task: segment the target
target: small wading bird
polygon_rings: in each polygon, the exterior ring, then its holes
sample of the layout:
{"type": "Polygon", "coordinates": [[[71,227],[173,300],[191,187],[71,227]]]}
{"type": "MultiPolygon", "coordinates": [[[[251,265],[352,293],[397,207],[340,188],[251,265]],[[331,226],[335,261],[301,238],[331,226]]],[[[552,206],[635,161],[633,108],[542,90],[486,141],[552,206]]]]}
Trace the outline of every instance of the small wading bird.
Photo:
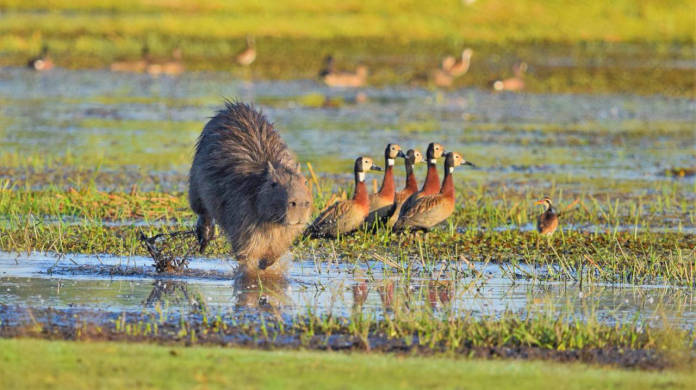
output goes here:
{"type": "Polygon", "coordinates": [[[365,221],[368,227],[376,227],[375,223],[384,219],[388,216],[394,204],[396,191],[395,186],[393,170],[396,157],[405,157],[400,146],[396,144],[388,144],[384,152],[385,162],[385,168],[383,181],[380,189],[377,193],[370,195],[370,211],[365,221]]]}
{"type": "Polygon", "coordinates": [[[246,38],[246,48],[240,52],[235,56],[235,61],[240,65],[244,66],[248,66],[252,64],[256,59],[257,53],[255,46],[255,41],[253,37],[248,35],[246,38]]]}
{"type": "Polygon", "coordinates": [[[385,223],[387,227],[391,228],[397,221],[402,207],[405,201],[413,194],[418,191],[417,181],[413,170],[413,166],[424,161],[423,156],[420,151],[413,149],[409,149],[404,157],[405,161],[406,181],[405,188],[395,194],[394,202],[388,214],[388,218],[385,223]]]}
{"type": "Polygon", "coordinates": [[[47,45],[43,45],[41,51],[39,55],[35,57],[30,59],[27,64],[28,67],[36,71],[44,71],[52,69],[55,66],[49,54],[49,50],[47,45]]]}
{"type": "Polygon", "coordinates": [[[537,231],[542,235],[547,236],[551,236],[556,230],[558,226],[559,222],[558,215],[554,209],[550,198],[546,197],[534,203],[537,205],[545,205],[545,211],[538,217],[537,224],[537,231]]]}
{"type": "Polygon", "coordinates": [[[326,237],[335,238],[340,235],[348,234],[356,230],[361,226],[369,212],[370,202],[367,188],[365,182],[365,173],[370,170],[381,171],[380,167],[374,165],[372,159],[365,157],[358,157],[355,161],[354,169],[355,181],[355,189],[353,199],[340,201],[336,202],[321,213],[305,231],[305,235],[314,238],[321,238],[326,237]]]}
{"type": "Polygon", "coordinates": [[[524,76],[527,69],[527,65],[524,61],[513,66],[513,71],[514,75],[513,77],[501,80],[497,80],[493,82],[493,89],[496,91],[519,91],[525,88],[524,76]]]}
{"type": "Polygon", "coordinates": [[[426,231],[444,221],[453,213],[455,206],[455,191],[453,179],[453,174],[455,166],[464,165],[475,166],[471,162],[464,160],[460,154],[455,152],[449,152],[445,158],[445,174],[440,191],[436,194],[423,196],[414,201],[413,205],[407,210],[403,210],[398,220],[394,226],[394,230],[398,232],[407,229],[421,230],[426,231]]]}
{"type": "Polygon", "coordinates": [[[184,66],[181,62],[182,53],[181,55],[181,49],[177,48],[172,51],[172,60],[160,62],[150,62],[147,64],[145,69],[148,74],[155,76],[162,74],[171,75],[173,76],[181,74],[184,70],[184,66]]]}
{"type": "Polygon", "coordinates": [[[333,87],[361,87],[365,85],[368,73],[367,67],[363,65],[358,66],[355,73],[345,72],[337,72],[335,69],[335,62],[333,56],[329,55],[324,59],[324,66],[319,73],[319,77],[323,80],[326,85],[333,87]]]}

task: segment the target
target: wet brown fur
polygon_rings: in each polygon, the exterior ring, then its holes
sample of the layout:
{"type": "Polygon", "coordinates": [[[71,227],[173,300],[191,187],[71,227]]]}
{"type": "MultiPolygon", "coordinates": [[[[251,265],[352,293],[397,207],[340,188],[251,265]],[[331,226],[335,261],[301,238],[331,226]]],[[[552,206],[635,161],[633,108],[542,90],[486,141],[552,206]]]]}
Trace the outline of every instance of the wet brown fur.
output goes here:
{"type": "Polygon", "coordinates": [[[207,123],[198,140],[190,175],[189,199],[191,207],[199,217],[196,230],[202,250],[212,237],[214,222],[222,227],[232,247],[232,251],[239,261],[241,273],[247,277],[264,276],[277,276],[285,271],[284,262],[276,262],[287,250],[293,241],[303,230],[311,215],[312,198],[295,157],[275,130],[262,114],[246,104],[227,101],[224,108],[207,123]]]}

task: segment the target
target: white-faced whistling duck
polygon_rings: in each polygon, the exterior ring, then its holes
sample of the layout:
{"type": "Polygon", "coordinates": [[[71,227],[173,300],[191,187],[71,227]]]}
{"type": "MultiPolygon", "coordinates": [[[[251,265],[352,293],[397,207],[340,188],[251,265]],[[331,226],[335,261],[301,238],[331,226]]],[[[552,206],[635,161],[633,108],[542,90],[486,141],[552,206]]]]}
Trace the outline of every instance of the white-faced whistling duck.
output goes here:
{"type": "Polygon", "coordinates": [[[494,90],[499,91],[519,91],[525,88],[524,76],[527,69],[527,65],[524,61],[513,66],[513,70],[514,76],[510,78],[494,81],[493,86],[494,90]]]}
{"type": "Polygon", "coordinates": [[[330,55],[324,59],[325,64],[319,74],[319,75],[326,85],[333,87],[361,87],[365,85],[367,80],[368,70],[366,66],[362,65],[358,66],[355,73],[345,72],[336,72],[334,64],[334,58],[330,55]]]}
{"type": "Polygon", "coordinates": [[[393,229],[397,231],[402,231],[408,228],[428,231],[427,230],[444,221],[453,213],[455,206],[455,192],[453,178],[453,172],[455,167],[463,164],[467,165],[474,166],[471,162],[464,160],[460,154],[455,152],[449,152],[445,158],[445,175],[439,193],[431,195],[424,196],[416,200],[411,207],[407,210],[402,209],[401,214],[393,229]]]}
{"type": "Polygon", "coordinates": [[[255,46],[255,39],[251,36],[247,35],[246,40],[246,48],[237,54],[235,57],[236,62],[240,65],[244,66],[248,66],[252,64],[256,59],[257,53],[255,46]]]}
{"type": "Polygon", "coordinates": [[[27,64],[28,67],[36,71],[44,71],[52,69],[55,66],[49,54],[48,45],[43,45],[39,56],[30,59],[27,64]]]}
{"type": "Polygon", "coordinates": [[[353,198],[349,200],[338,201],[322,212],[312,223],[306,230],[305,235],[315,238],[329,237],[334,238],[340,235],[349,234],[361,226],[369,212],[369,208],[370,204],[368,191],[365,183],[365,175],[368,170],[381,170],[381,168],[375,165],[371,159],[366,157],[358,157],[355,161],[354,169],[355,179],[355,190],[353,198]]]}
{"type": "MultiPolygon", "coordinates": [[[[452,76],[457,77],[463,75],[468,72],[471,62],[471,58],[473,54],[473,50],[469,48],[463,50],[460,59],[455,61],[447,70],[452,76]]],[[[444,66],[444,60],[443,63],[444,66]]]]}
{"type": "Polygon", "coordinates": [[[175,48],[172,53],[172,59],[168,61],[158,62],[149,62],[146,66],[146,72],[151,75],[156,76],[163,74],[175,76],[180,74],[184,72],[184,67],[181,61],[181,49],[175,48]]]}
{"type": "Polygon", "coordinates": [[[141,49],[141,58],[137,60],[133,61],[121,61],[115,62],[110,65],[110,70],[113,72],[121,72],[140,73],[144,72],[150,63],[150,56],[149,49],[147,45],[143,45],[141,49]]]}
{"type": "Polygon", "coordinates": [[[385,223],[387,227],[391,228],[397,221],[403,204],[411,195],[418,191],[417,181],[413,170],[413,166],[424,161],[422,153],[416,149],[409,149],[405,155],[404,160],[405,158],[406,183],[404,189],[403,189],[395,194],[394,202],[389,212],[388,220],[385,223]]]}
{"type": "Polygon", "coordinates": [[[426,153],[426,160],[428,167],[425,180],[420,191],[418,191],[409,196],[403,204],[399,214],[402,214],[412,206],[415,200],[423,196],[439,193],[440,187],[439,177],[437,169],[437,159],[441,157],[445,152],[443,146],[437,143],[429,143],[426,153]]]}
{"type": "Polygon", "coordinates": [[[538,205],[541,204],[545,205],[545,211],[538,217],[537,224],[537,230],[541,235],[548,236],[552,235],[556,230],[558,226],[559,222],[558,215],[555,211],[552,205],[551,198],[546,197],[534,203],[538,205]]]}
{"type": "Polygon", "coordinates": [[[400,146],[396,144],[388,144],[384,152],[385,162],[385,170],[382,184],[380,190],[376,193],[370,195],[370,211],[365,221],[368,226],[373,226],[376,222],[381,221],[387,217],[394,203],[396,191],[393,170],[396,157],[405,157],[405,156],[400,146]]]}

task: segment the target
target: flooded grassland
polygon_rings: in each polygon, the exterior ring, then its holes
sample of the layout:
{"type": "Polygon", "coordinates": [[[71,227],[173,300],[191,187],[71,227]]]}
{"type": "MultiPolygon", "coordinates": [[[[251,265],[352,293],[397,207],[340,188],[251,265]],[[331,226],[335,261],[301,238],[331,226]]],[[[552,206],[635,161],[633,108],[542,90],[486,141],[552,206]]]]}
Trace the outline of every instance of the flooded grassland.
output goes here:
{"type": "MultiPolygon", "coordinates": [[[[490,93],[484,86],[438,91],[412,86],[381,86],[352,90],[330,89],[312,80],[243,81],[221,72],[192,72],[176,78],[58,69],[41,75],[14,67],[0,69],[0,280],[0,334],[5,337],[26,335],[49,338],[163,341],[294,348],[353,349],[486,356],[535,357],[656,368],[693,363],[696,277],[696,182],[689,169],[696,167],[693,97],[627,93],[490,93]],[[477,169],[456,169],[456,214],[426,236],[404,237],[381,230],[374,234],[362,232],[335,241],[300,239],[284,261],[292,262],[287,280],[277,283],[242,284],[232,278],[236,262],[228,257],[226,242],[218,237],[204,256],[194,255],[185,271],[158,275],[137,235],[190,229],[195,221],[186,201],[187,171],[195,139],[208,117],[221,107],[223,96],[255,102],[277,126],[309,175],[317,213],[336,196],[352,195],[351,162],[358,154],[381,160],[383,145],[394,141],[406,149],[437,141],[477,164],[477,169]],[[534,222],[541,211],[533,202],[549,195],[562,212],[560,230],[549,240],[537,236],[534,222]]],[[[175,245],[184,254],[195,245],[192,236],[183,236],[175,245]]],[[[368,176],[371,189],[382,179],[377,175],[368,176]]],[[[400,161],[396,170],[399,187],[403,182],[400,161]]],[[[417,167],[419,182],[424,178],[424,167],[417,167]]]]}

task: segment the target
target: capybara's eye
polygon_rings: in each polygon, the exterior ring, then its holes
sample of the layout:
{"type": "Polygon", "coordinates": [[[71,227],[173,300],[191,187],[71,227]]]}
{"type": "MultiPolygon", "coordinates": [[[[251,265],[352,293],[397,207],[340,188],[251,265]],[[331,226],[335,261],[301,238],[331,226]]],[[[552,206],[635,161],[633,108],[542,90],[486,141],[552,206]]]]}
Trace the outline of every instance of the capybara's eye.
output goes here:
{"type": "Polygon", "coordinates": [[[271,186],[273,187],[277,187],[278,183],[276,182],[272,182],[271,186]]]}

